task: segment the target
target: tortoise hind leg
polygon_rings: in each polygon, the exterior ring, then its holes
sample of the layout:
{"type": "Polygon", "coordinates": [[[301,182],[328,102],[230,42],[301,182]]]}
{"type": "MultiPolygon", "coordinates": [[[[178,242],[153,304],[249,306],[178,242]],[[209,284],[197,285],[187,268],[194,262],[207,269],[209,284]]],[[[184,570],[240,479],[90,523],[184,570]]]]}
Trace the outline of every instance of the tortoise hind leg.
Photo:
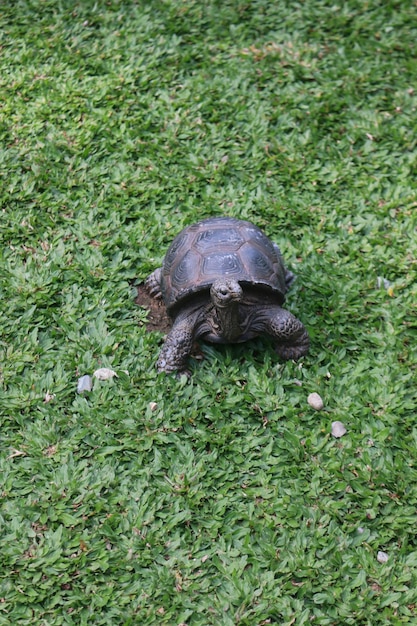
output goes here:
{"type": "Polygon", "coordinates": [[[158,268],[153,271],[145,281],[145,286],[148,291],[150,295],[158,299],[162,299],[161,284],[162,268],[158,268]]]}
{"type": "Polygon", "coordinates": [[[264,332],[273,337],[277,342],[276,351],[281,358],[285,360],[297,360],[308,352],[310,343],[308,334],[302,323],[293,315],[286,310],[274,305],[267,312],[264,323],[264,332]]]}

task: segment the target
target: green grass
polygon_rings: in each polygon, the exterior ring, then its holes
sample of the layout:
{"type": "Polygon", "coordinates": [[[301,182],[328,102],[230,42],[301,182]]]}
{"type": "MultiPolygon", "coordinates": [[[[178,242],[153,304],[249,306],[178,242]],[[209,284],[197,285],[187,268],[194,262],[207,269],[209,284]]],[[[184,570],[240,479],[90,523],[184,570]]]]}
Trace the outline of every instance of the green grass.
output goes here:
{"type": "Polygon", "coordinates": [[[81,0],[7,0],[0,5],[0,77],[1,355],[0,624],[39,625],[284,626],[309,624],[370,626],[417,624],[417,426],[416,413],[417,105],[416,4],[410,0],[379,2],[193,0],[81,0]],[[221,214],[251,219],[281,245],[286,261],[299,276],[286,306],[306,324],[312,339],[311,353],[299,363],[280,363],[267,339],[233,347],[202,346],[205,360],[193,364],[191,382],[158,375],[154,366],[163,336],[146,331],[146,312],[134,304],[135,285],[159,265],[169,242],[181,227],[203,217],[221,214]],[[90,395],[76,395],[77,378],[100,367],[113,367],[119,378],[96,383],[90,395]],[[324,398],[325,409],[317,413],[307,405],[307,395],[315,390],[324,398]],[[330,437],[331,422],[343,421],[348,432],[341,440],[330,437]],[[389,554],[387,564],[377,561],[378,550],[389,554]]]}

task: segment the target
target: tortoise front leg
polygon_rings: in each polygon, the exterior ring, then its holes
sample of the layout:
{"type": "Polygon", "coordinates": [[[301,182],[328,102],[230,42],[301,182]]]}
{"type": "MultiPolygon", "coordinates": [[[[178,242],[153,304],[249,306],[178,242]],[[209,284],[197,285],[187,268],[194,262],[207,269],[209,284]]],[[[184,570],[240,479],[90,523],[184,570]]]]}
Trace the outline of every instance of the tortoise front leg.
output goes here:
{"type": "Polygon", "coordinates": [[[196,319],[199,317],[194,314],[179,317],[175,320],[173,325],[165,340],[165,342],[160,352],[157,364],[157,368],[159,372],[171,373],[174,372],[189,374],[187,370],[187,362],[192,348],[195,335],[196,319]]]}
{"type": "Polygon", "coordinates": [[[293,315],[286,310],[275,306],[270,308],[265,320],[265,332],[277,340],[276,351],[281,358],[285,360],[297,360],[308,352],[310,343],[308,334],[302,323],[293,315]]]}

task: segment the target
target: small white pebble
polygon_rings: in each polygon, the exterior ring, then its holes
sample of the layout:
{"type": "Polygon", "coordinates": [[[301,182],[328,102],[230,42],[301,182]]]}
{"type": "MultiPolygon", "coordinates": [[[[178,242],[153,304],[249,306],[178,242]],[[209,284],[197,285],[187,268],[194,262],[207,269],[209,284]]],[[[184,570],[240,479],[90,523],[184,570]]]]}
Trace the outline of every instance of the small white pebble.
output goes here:
{"type": "Polygon", "coordinates": [[[312,393],[308,396],[307,401],[310,406],[316,410],[320,410],[323,409],[324,405],[323,401],[319,394],[315,392],[313,393],[312,393]]]}
{"type": "Polygon", "coordinates": [[[155,402],[150,402],[149,405],[149,407],[152,412],[157,410],[158,406],[159,405],[155,402]]]}
{"type": "Polygon", "coordinates": [[[387,279],[383,277],[379,276],[377,278],[377,287],[380,288],[384,287],[383,288],[387,289],[391,286],[391,282],[387,279]]]}
{"type": "Polygon", "coordinates": [[[387,562],[389,558],[388,554],[382,551],[378,551],[377,555],[377,559],[379,563],[385,563],[387,562]]]}
{"type": "Polygon", "coordinates": [[[93,376],[99,380],[107,380],[116,376],[117,378],[117,376],[116,372],[108,368],[100,368],[95,371],[94,370],[93,376]]]}
{"type": "Polygon", "coordinates": [[[84,375],[78,379],[77,388],[77,393],[81,394],[82,393],[86,391],[91,391],[92,389],[92,380],[90,376],[88,375],[84,375]]]}
{"type": "Polygon", "coordinates": [[[331,433],[334,437],[339,438],[343,436],[347,431],[343,423],[339,421],[334,421],[336,422],[332,422],[331,433]]]}
{"type": "Polygon", "coordinates": [[[48,389],[44,397],[44,403],[48,403],[52,401],[55,397],[55,394],[51,394],[48,389]]]}

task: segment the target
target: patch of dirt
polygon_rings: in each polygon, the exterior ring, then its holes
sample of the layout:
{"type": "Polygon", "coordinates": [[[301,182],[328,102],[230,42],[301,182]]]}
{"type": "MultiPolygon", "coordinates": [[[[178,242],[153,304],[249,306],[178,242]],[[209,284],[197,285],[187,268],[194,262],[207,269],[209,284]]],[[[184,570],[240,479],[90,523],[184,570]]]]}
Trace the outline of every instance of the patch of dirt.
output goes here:
{"type": "Polygon", "coordinates": [[[148,310],[148,316],[146,324],[147,329],[151,331],[158,331],[167,334],[173,325],[167,313],[165,305],[162,300],[155,298],[149,294],[144,284],[140,283],[137,288],[138,294],[135,300],[136,304],[148,310]]]}

